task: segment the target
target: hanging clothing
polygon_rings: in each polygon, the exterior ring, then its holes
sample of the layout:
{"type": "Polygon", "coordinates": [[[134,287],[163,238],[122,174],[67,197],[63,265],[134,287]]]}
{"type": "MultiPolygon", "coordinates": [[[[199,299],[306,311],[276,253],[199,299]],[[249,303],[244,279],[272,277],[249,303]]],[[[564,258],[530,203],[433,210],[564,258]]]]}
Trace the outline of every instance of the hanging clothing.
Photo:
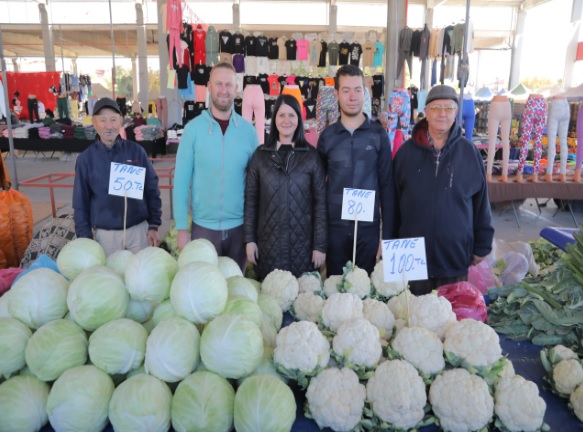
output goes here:
{"type": "Polygon", "coordinates": [[[339,118],[339,114],[338,101],[336,97],[334,87],[328,86],[321,86],[318,91],[316,103],[316,124],[317,134],[320,135],[327,126],[337,122],[339,118]]]}
{"type": "Polygon", "coordinates": [[[265,127],[265,104],[264,95],[261,86],[258,84],[247,84],[243,92],[242,113],[242,117],[253,124],[253,117],[255,120],[255,126],[260,145],[264,143],[265,127]]]}
{"type": "MultiPolygon", "coordinates": [[[[568,100],[559,98],[552,100],[549,110],[547,128],[548,143],[547,158],[548,159],[547,174],[552,175],[554,162],[556,153],[556,138],[558,133],[560,149],[560,174],[566,174],[566,168],[568,152],[567,138],[570,118],[570,110],[568,100]]],[[[583,145],[583,139],[581,141],[583,145]]]]}
{"type": "Polygon", "coordinates": [[[336,41],[331,41],[328,45],[328,61],[330,66],[337,66],[338,64],[339,49],[339,45],[336,41]]]}
{"type": "Polygon", "coordinates": [[[412,77],[412,62],[411,41],[413,33],[412,29],[406,26],[399,33],[399,49],[397,65],[396,78],[399,79],[404,66],[404,63],[407,62],[409,69],[410,74],[412,77]]]}
{"type": "Polygon", "coordinates": [[[355,66],[359,66],[360,58],[363,52],[362,46],[358,43],[352,43],[350,46],[350,59],[349,63],[355,66]]]}
{"type": "Polygon", "coordinates": [[[488,145],[487,168],[487,176],[491,177],[493,163],[496,150],[495,146],[497,141],[498,130],[500,126],[500,134],[502,146],[502,158],[503,164],[502,169],[502,173],[505,177],[508,172],[509,150],[509,137],[511,126],[512,114],[510,101],[506,98],[497,96],[490,104],[488,112],[488,132],[489,140],[488,145]]]}
{"type": "Polygon", "coordinates": [[[521,145],[518,169],[518,173],[522,175],[528,150],[528,144],[532,136],[533,141],[534,157],[533,173],[538,174],[539,165],[542,152],[542,136],[546,122],[547,108],[545,100],[541,95],[531,94],[527,100],[525,110],[522,117],[520,129],[521,141],[521,145]]]}
{"type": "Polygon", "coordinates": [[[389,128],[389,136],[391,143],[394,139],[397,126],[398,124],[403,132],[403,139],[405,140],[409,139],[409,127],[411,112],[410,99],[408,91],[402,88],[394,88],[389,98],[388,112],[389,128]]]}
{"type": "MultiPolygon", "coordinates": [[[[180,52],[180,35],[183,31],[182,18],[182,9],[181,0],[167,0],[167,7],[166,28],[169,38],[169,64],[173,66],[173,54],[175,50],[180,52]]],[[[183,61],[182,56],[178,55],[178,65],[182,67],[183,61]]]]}
{"type": "Polygon", "coordinates": [[[463,100],[462,115],[462,124],[464,131],[465,137],[469,140],[467,141],[473,142],[473,133],[475,122],[475,104],[473,98],[466,99],[465,97],[463,100]]]}
{"type": "Polygon", "coordinates": [[[575,168],[580,169],[583,162],[583,104],[580,104],[578,108],[578,113],[576,126],[577,140],[576,164],[575,168]]]}

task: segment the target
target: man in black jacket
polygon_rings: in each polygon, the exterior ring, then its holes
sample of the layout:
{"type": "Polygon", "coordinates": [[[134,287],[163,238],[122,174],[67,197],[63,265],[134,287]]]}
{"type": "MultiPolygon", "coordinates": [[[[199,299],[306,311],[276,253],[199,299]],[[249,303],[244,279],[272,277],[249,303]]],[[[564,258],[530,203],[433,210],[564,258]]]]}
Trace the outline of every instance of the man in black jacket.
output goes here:
{"type": "Polygon", "coordinates": [[[354,238],[354,222],[341,219],[342,202],[344,188],[366,189],[376,191],[374,217],[372,222],[358,222],[358,228],[356,250],[356,265],[371,274],[380,254],[380,239],[394,239],[395,219],[395,193],[392,169],[391,149],[387,133],[380,124],[372,121],[362,111],[364,99],[364,75],[358,67],[351,65],[345,65],[338,69],[336,76],[336,89],[335,93],[339,103],[341,114],[340,120],[326,128],[320,136],[317,147],[323,161],[327,176],[328,235],[327,275],[342,275],[343,267],[352,257],[354,238]],[[380,230],[382,219],[382,237],[380,230]]]}

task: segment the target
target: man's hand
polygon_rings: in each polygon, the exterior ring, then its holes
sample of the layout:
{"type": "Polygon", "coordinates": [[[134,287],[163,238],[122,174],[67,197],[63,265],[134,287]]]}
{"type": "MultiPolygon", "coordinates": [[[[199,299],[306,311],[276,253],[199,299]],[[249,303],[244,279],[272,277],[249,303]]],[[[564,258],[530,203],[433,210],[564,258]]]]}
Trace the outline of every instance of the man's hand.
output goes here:
{"type": "Polygon", "coordinates": [[[257,264],[258,254],[258,248],[256,243],[255,242],[251,242],[246,244],[246,250],[247,260],[253,264],[255,265],[257,264]]]}
{"type": "Polygon", "coordinates": [[[472,266],[478,265],[485,257],[480,257],[476,255],[473,255],[472,264],[472,266]]]}
{"type": "Polygon", "coordinates": [[[315,268],[318,269],[324,264],[326,258],[326,254],[321,252],[317,250],[313,250],[312,258],[312,262],[313,262],[315,268]]]}
{"type": "Polygon", "coordinates": [[[186,230],[178,230],[177,242],[178,250],[182,250],[186,244],[190,241],[190,233],[186,230]]]}
{"type": "Polygon", "coordinates": [[[148,242],[149,246],[159,247],[160,243],[159,235],[157,230],[148,230],[147,237],[148,242]]]}

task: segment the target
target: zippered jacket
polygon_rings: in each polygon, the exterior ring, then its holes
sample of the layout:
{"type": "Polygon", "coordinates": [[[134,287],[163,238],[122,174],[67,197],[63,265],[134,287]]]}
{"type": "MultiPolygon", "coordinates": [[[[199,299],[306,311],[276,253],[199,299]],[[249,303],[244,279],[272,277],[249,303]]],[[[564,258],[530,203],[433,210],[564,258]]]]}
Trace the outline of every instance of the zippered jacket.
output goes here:
{"type": "Polygon", "coordinates": [[[246,171],[248,162],[258,145],[258,139],[254,126],[233,111],[225,135],[222,133],[220,125],[213,117],[209,110],[206,110],[186,125],[177,150],[174,181],[173,210],[177,230],[186,230],[188,226],[188,210],[189,200],[192,219],[195,224],[211,230],[227,230],[243,225],[244,198],[246,171]]]}

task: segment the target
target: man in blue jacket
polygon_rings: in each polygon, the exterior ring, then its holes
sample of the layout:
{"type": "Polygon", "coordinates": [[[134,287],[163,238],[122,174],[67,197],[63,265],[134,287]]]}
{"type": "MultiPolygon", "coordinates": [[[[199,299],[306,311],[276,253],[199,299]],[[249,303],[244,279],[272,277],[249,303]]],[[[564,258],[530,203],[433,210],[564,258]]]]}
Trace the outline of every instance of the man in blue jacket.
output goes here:
{"type": "Polygon", "coordinates": [[[458,108],[456,91],[451,87],[437,84],[428,93],[425,110],[426,117],[415,125],[411,138],[405,142],[396,154],[394,162],[395,177],[400,211],[399,238],[425,237],[428,280],[410,282],[411,293],[418,295],[426,294],[443,285],[467,280],[469,266],[477,264],[491,252],[494,233],[483,161],[478,149],[464,137],[456,120],[458,108]]]}
{"type": "Polygon", "coordinates": [[[227,256],[236,261],[243,271],[246,265],[246,256],[243,227],[245,181],[247,164],[258,144],[257,134],[254,127],[233,110],[233,103],[237,89],[235,68],[229,63],[221,62],[212,68],[208,85],[212,106],[187,124],[184,130],[177,152],[174,182],[174,195],[173,205],[175,221],[178,232],[178,248],[182,249],[190,239],[203,238],[209,240],[215,247],[219,256],[227,256]],[[189,200],[192,219],[191,236],[188,232],[189,200]]]}
{"type": "Polygon", "coordinates": [[[102,245],[107,255],[124,248],[135,253],[148,246],[158,246],[160,242],[157,230],[161,223],[161,202],[157,176],[143,148],[137,143],[119,138],[119,132],[122,122],[120,110],[116,102],[108,98],[102,98],[94,106],[92,121],[98,135],[96,141],[77,158],[73,194],[73,204],[76,235],[80,238],[93,238],[102,245]],[[124,244],[124,197],[109,194],[109,176],[112,162],[146,168],[143,199],[128,198],[125,239],[124,244]]]}

